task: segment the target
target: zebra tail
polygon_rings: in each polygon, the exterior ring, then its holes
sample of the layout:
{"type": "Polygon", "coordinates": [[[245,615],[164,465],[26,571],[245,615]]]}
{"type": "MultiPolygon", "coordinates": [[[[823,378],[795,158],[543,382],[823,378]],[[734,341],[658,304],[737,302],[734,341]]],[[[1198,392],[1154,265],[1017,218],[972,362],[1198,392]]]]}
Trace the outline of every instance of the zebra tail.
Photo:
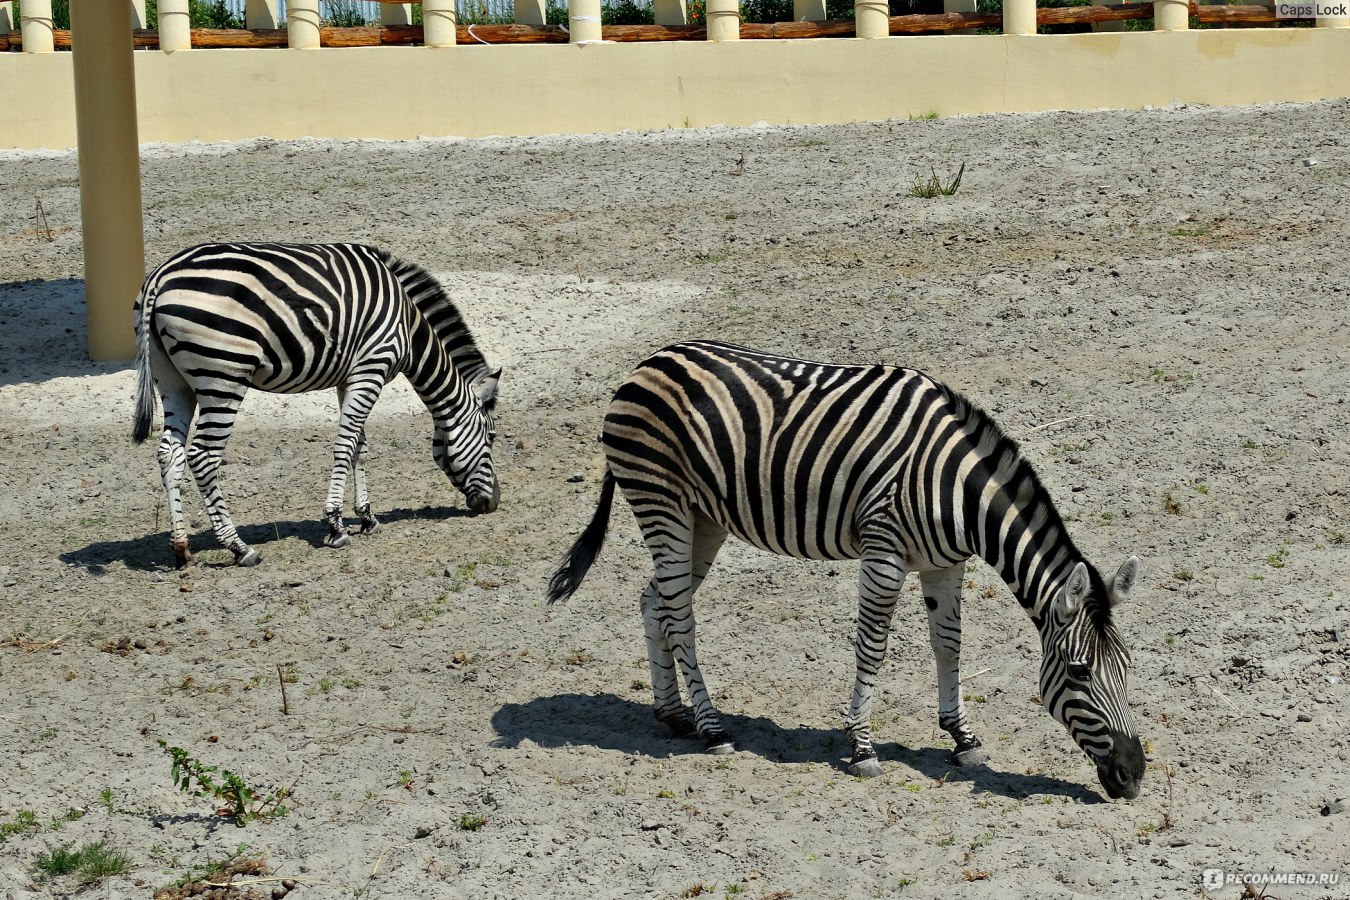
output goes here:
{"type": "Polygon", "coordinates": [[[547,603],[552,604],[560,600],[565,600],[575,593],[603,546],[608,526],[616,482],[612,474],[607,469],[597,507],[591,521],[565,556],[559,568],[551,578],[547,595],[547,603]]]}
{"type": "Polygon", "coordinates": [[[137,340],[136,368],[137,374],[135,409],[132,439],[137,444],[144,442],[149,435],[152,427],[155,410],[155,387],[151,370],[149,350],[151,325],[150,320],[155,296],[148,283],[142,293],[137,311],[138,317],[136,322],[137,340]]]}

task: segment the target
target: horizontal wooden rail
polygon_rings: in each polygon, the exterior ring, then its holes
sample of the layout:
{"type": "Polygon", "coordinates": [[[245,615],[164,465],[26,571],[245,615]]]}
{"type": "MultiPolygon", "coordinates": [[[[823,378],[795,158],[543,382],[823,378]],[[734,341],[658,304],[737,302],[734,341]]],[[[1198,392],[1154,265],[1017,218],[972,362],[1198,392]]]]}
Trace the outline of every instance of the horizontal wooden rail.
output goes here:
{"type": "MultiPolygon", "coordinates": [[[[569,34],[559,26],[510,24],[458,25],[457,40],[463,45],[494,44],[567,43],[569,34]]],[[[1136,3],[1037,9],[1037,24],[1044,26],[1082,25],[1109,21],[1153,18],[1152,2],[1136,3]]],[[[323,47],[346,47],[421,44],[424,38],[421,26],[391,25],[320,29],[320,40],[323,47]]],[[[920,34],[979,28],[1001,28],[1002,13],[952,12],[939,14],[891,16],[890,34],[920,34]]],[[[808,22],[742,23],[740,38],[750,40],[854,37],[856,24],[851,18],[808,22]]],[[[287,47],[287,30],[191,29],[193,48],[268,48],[287,47]]],[[[615,42],[706,41],[706,28],[695,25],[615,25],[603,27],[603,39],[615,42]]],[[[1200,5],[1190,3],[1191,16],[1200,23],[1220,25],[1275,25],[1277,21],[1272,5],[1200,5]]],[[[153,30],[133,30],[133,45],[142,48],[158,48],[158,33],[153,30]]],[[[69,30],[54,30],[54,47],[69,50],[71,43],[69,30]]],[[[21,31],[12,31],[5,36],[9,48],[22,47],[21,31]]]]}

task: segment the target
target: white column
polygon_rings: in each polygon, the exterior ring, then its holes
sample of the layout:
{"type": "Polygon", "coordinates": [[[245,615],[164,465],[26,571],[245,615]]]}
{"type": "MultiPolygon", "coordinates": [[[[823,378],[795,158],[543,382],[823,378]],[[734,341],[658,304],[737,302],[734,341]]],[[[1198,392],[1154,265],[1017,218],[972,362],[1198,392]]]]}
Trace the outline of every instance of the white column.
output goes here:
{"type": "Polygon", "coordinates": [[[135,344],[131,318],[132,304],[145,276],[133,54],[127,8],[121,3],[77,0],[71,4],[74,88],[89,354],[93,360],[125,360],[135,356],[135,344]]]}
{"type": "Polygon", "coordinates": [[[191,49],[189,6],[188,0],[158,0],[157,9],[159,43],[161,51],[172,52],[191,49]]]}
{"type": "Polygon", "coordinates": [[[23,51],[29,53],[52,52],[54,48],[52,12],[52,0],[22,0],[20,10],[23,51]]]}
{"type": "Polygon", "coordinates": [[[570,43],[593,43],[602,41],[601,0],[568,0],[570,43]]]}
{"type": "Polygon", "coordinates": [[[278,0],[246,0],[245,11],[245,28],[253,30],[274,30],[280,27],[280,19],[278,7],[278,0]]]}
{"type": "Polygon", "coordinates": [[[1036,21],[1036,5],[1035,0],[1004,0],[1003,7],[1003,34],[1008,35],[1035,35],[1037,26],[1036,21]]]}
{"type": "Polygon", "coordinates": [[[827,17],[825,0],[793,0],[793,21],[824,21],[827,17]]]}
{"type": "Polygon", "coordinates": [[[654,24],[665,26],[683,25],[688,24],[687,8],[684,0],[653,0],[654,24]]]}
{"type": "Polygon", "coordinates": [[[855,18],[856,37],[860,39],[877,39],[889,37],[889,6],[886,0],[855,0],[854,8],[855,18]]]}
{"type": "Polygon", "coordinates": [[[17,30],[17,23],[14,21],[12,0],[0,0],[0,34],[7,34],[11,31],[17,30]]]}
{"type": "Polygon", "coordinates": [[[319,5],[318,0],[288,0],[286,14],[288,37],[288,47],[292,49],[316,49],[321,46],[319,5]]]}
{"type": "Polygon", "coordinates": [[[539,25],[546,25],[547,17],[546,0],[514,0],[513,21],[518,24],[539,25]]]}
{"type": "Polygon", "coordinates": [[[423,0],[424,46],[429,47],[444,47],[455,46],[457,39],[457,13],[455,0],[423,0]]]}
{"type": "Polygon", "coordinates": [[[1185,0],[1154,0],[1153,4],[1154,12],[1154,31],[1176,31],[1189,30],[1189,3],[1185,0]]]}
{"type": "Polygon", "coordinates": [[[146,18],[145,4],[145,0],[130,0],[131,8],[131,27],[135,30],[144,30],[149,28],[146,18]]]}

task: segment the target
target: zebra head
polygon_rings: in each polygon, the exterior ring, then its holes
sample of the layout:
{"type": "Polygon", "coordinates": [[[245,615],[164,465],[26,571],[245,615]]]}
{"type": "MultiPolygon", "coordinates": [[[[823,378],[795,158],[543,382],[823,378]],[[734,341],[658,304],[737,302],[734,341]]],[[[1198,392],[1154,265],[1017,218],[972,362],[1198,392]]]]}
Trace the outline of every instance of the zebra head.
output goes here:
{"type": "Polygon", "coordinates": [[[437,464],[464,496],[469,507],[475,513],[495,512],[499,504],[500,490],[490,452],[496,435],[493,415],[501,370],[497,369],[472,384],[469,391],[472,400],[452,420],[437,421],[433,443],[433,455],[437,464]]]}
{"type": "Polygon", "coordinates": [[[1043,656],[1040,678],[1041,697],[1049,713],[1066,727],[1074,741],[1096,765],[1101,784],[1111,799],[1138,797],[1145,768],[1144,750],[1127,703],[1126,683],[1131,657],[1110,619],[1110,610],[1127,597],[1137,577],[1138,559],[1131,556],[1108,583],[1079,561],[1062,588],[1054,597],[1041,621],[1043,656]]]}

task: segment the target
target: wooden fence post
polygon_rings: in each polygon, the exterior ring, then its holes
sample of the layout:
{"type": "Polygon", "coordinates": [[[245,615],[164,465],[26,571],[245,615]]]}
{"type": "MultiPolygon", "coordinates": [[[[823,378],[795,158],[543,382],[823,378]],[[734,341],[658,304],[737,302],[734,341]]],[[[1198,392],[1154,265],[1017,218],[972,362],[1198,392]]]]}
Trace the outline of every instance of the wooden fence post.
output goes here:
{"type": "Polygon", "coordinates": [[[1154,0],[1153,4],[1154,12],[1154,31],[1180,31],[1189,29],[1189,3],[1185,0],[1154,0]]]}
{"type": "Polygon", "coordinates": [[[860,39],[879,39],[889,37],[889,4],[884,0],[855,0],[854,4],[856,37],[860,39]]]}
{"type": "Polygon", "coordinates": [[[569,0],[569,39],[571,43],[597,43],[602,41],[602,10],[600,0],[569,0]]]}
{"type": "Polygon", "coordinates": [[[684,25],[688,23],[687,8],[684,0],[653,0],[654,24],[666,26],[684,25]]]}
{"type": "Polygon", "coordinates": [[[133,55],[127,7],[121,3],[77,1],[71,4],[74,92],[78,150],[77,154],[85,272],[85,290],[89,354],[93,360],[125,360],[135,355],[134,333],[131,324],[132,301],[145,277],[145,269],[133,55]]]}
{"type": "Polygon", "coordinates": [[[1035,0],[1004,0],[1003,11],[1003,34],[1008,35],[1033,35],[1037,34],[1036,5],[1035,0]]]}
{"type": "Polygon", "coordinates": [[[52,0],[22,0],[20,10],[23,51],[29,53],[52,52],[54,47],[52,12],[52,0]]]}
{"type": "Polygon", "coordinates": [[[740,39],[740,17],[738,0],[706,0],[705,11],[707,23],[707,40],[714,42],[736,41],[740,39]]]}
{"type": "Polygon", "coordinates": [[[547,21],[547,7],[546,0],[514,0],[513,21],[518,24],[537,25],[545,25],[547,21]]]}
{"type": "Polygon", "coordinates": [[[189,0],[159,0],[157,7],[157,26],[160,49],[165,52],[191,49],[189,0]]]}
{"type": "Polygon", "coordinates": [[[259,30],[272,30],[280,27],[280,19],[278,7],[278,0],[246,0],[245,11],[245,28],[259,30]]]}
{"type": "Polygon", "coordinates": [[[314,49],[320,47],[320,17],[318,0],[290,0],[287,4],[287,17],[288,47],[292,49],[314,49]]]}
{"type": "Polygon", "coordinates": [[[793,0],[793,21],[824,21],[827,17],[826,4],[825,0],[793,0]]]}
{"type": "Polygon", "coordinates": [[[457,13],[455,0],[423,0],[424,46],[433,48],[450,47],[456,45],[457,35],[457,13]]]}

